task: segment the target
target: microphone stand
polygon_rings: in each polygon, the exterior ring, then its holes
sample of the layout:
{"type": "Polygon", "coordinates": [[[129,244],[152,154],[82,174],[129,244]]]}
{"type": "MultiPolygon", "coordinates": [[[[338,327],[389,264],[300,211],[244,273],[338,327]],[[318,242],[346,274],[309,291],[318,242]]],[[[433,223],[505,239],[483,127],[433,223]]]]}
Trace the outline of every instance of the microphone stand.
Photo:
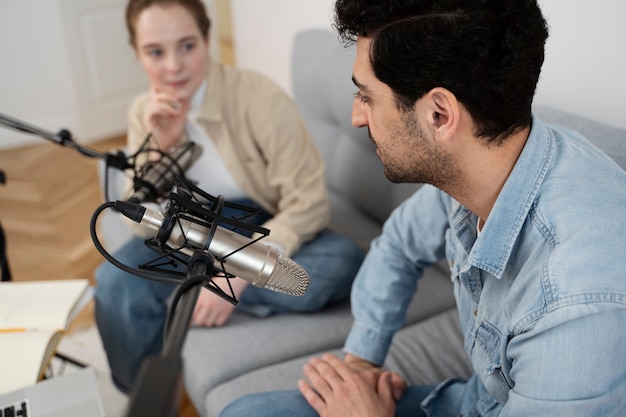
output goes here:
{"type": "Polygon", "coordinates": [[[181,353],[196,301],[202,286],[202,282],[213,274],[213,256],[199,250],[191,258],[188,264],[187,281],[184,281],[180,288],[186,287],[178,307],[174,305],[170,306],[171,321],[166,331],[163,349],[159,355],[146,358],[139,373],[127,412],[125,417],[176,417],[182,386],[182,358],[181,353]]]}
{"type": "MultiPolygon", "coordinates": [[[[121,170],[132,168],[123,152],[119,150],[116,154],[106,153],[101,153],[89,148],[84,147],[73,141],[71,134],[68,130],[63,129],[57,133],[50,132],[4,114],[0,112],[0,124],[12,129],[25,133],[36,135],[60,145],[69,147],[74,149],[83,155],[93,158],[99,158],[106,161],[107,166],[111,166],[121,170]]],[[[5,240],[4,232],[0,223],[0,264],[1,280],[6,281],[11,280],[11,276],[6,255],[5,240]]],[[[4,184],[6,180],[4,172],[0,170],[0,184],[4,184]]]]}
{"type": "MultiPolygon", "coordinates": [[[[146,358],[140,370],[130,401],[126,417],[176,417],[182,386],[182,358],[181,353],[197,299],[204,282],[209,281],[216,271],[214,265],[215,258],[211,254],[196,250],[187,264],[186,280],[182,282],[177,290],[180,298],[170,305],[163,348],[160,354],[146,358]]],[[[122,151],[115,153],[103,153],[80,145],[73,140],[70,132],[64,128],[57,133],[48,131],[0,113],[0,125],[25,133],[36,135],[62,146],[69,147],[90,158],[99,158],[105,161],[107,166],[123,170],[134,168],[122,151]]],[[[4,255],[0,253],[3,280],[10,276],[4,270],[5,264],[4,255]]],[[[4,247],[4,238],[0,224],[0,242],[4,247]]],[[[93,239],[95,233],[95,221],[90,226],[93,239]]],[[[0,183],[4,182],[4,173],[0,170],[0,183]]]]}
{"type": "Polygon", "coordinates": [[[59,145],[68,147],[77,151],[81,154],[91,158],[99,158],[106,161],[107,165],[123,170],[132,168],[123,152],[119,150],[116,154],[108,153],[102,153],[79,144],[74,141],[70,132],[66,129],[62,129],[57,133],[51,132],[19,120],[2,113],[0,113],[0,124],[23,133],[32,134],[53,142],[59,145]]]}
{"type": "MultiPolygon", "coordinates": [[[[181,353],[197,299],[204,282],[209,281],[219,270],[214,267],[215,258],[211,254],[196,250],[187,263],[186,279],[178,287],[176,295],[181,295],[169,308],[163,348],[160,354],[146,358],[141,367],[125,417],[176,417],[182,386],[182,358],[181,353]]],[[[73,140],[70,132],[65,129],[53,133],[0,113],[0,124],[18,131],[36,135],[60,145],[69,147],[88,157],[103,159],[108,166],[123,170],[134,168],[122,151],[113,154],[100,152],[80,145],[73,140]]],[[[94,243],[102,255],[106,253],[99,242],[95,230],[95,219],[105,204],[95,214],[89,227],[94,243]]],[[[219,219],[238,226],[245,226],[266,236],[270,231],[258,226],[245,225],[239,221],[219,219]]],[[[235,298],[225,297],[226,293],[208,285],[208,289],[228,300],[237,303],[235,298]]],[[[203,196],[212,197],[190,184],[186,184],[203,196]]],[[[223,199],[208,198],[217,202],[220,212],[223,205],[223,199]]],[[[109,254],[105,258],[119,267],[109,254]]],[[[171,275],[179,280],[181,276],[171,275]]],[[[0,179],[5,180],[1,174],[0,179]]]]}
{"type": "MultiPolygon", "coordinates": [[[[8,263],[5,234],[0,221],[0,281],[11,281],[11,276],[10,269],[8,263]]],[[[4,172],[0,169],[0,185],[4,184],[6,179],[4,172]]]]}

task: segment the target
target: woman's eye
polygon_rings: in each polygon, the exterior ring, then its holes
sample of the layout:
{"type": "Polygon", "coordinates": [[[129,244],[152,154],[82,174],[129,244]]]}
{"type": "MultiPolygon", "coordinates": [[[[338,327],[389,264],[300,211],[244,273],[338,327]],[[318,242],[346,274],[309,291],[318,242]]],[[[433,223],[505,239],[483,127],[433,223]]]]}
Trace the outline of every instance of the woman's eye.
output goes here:
{"type": "Polygon", "coordinates": [[[189,42],[182,44],[182,50],[187,52],[192,50],[195,48],[196,44],[192,42],[189,42]]]}
{"type": "Polygon", "coordinates": [[[147,54],[152,57],[157,58],[163,55],[163,51],[159,49],[151,49],[147,51],[147,54]]]}

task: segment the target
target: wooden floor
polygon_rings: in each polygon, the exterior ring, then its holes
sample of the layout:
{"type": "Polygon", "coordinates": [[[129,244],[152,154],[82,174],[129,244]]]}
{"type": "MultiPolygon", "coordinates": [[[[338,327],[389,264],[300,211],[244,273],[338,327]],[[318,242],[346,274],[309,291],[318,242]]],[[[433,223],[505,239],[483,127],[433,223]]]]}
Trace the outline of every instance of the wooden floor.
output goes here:
{"type": "MultiPolygon", "coordinates": [[[[0,187],[0,221],[5,231],[9,263],[14,281],[43,280],[67,278],[92,278],[94,269],[104,260],[92,244],[89,232],[89,223],[94,210],[104,201],[97,179],[97,160],[80,155],[76,150],[49,142],[35,145],[0,151],[0,170],[4,171],[7,183],[0,187]]],[[[121,136],[109,140],[88,144],[90,148],[102,151],[123,145],[125,138],[121,136]]]]}
{"type": "MultiPolygon", "coordinates": [[[[92,243],[89,231],[90,220],[95,210],[103,201],[97,173],[97,160],[79,154],[76,150],[48,142],[35,145],[0,151],[0,169],[6,175],[6,184],[0,186],[0,223],[5,231],[8,263],[14,281],[63,279],[70,278],[88,278],[94,283],[93,273],[103,259],[92,243]]],[[[86,145],[90,148],[102,152],[125,145],[125,136],[120,136],[86,145]]],[[[93,305],[90,305],[74,323],[73,328],[93,324],[93,305]]],[[[180,413],[180,417],[193,417],[198,416],[188,399],[184,394],[180,413]]]]}

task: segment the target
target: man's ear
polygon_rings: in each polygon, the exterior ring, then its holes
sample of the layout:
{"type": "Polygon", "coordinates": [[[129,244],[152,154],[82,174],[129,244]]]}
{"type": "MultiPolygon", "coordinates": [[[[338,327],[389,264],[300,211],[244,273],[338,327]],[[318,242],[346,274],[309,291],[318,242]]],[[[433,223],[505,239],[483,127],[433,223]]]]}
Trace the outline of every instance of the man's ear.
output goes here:
{"type": "Polygon", "coordinates": [[[460,115],[460,111],[459,104],[454,94],[445,88],[437,87],[428,92],[425,97],[426,99],[426,108],[429,126],[437,140],[449,140],[451,136],[455,133],[458,127],[460,115]]]}

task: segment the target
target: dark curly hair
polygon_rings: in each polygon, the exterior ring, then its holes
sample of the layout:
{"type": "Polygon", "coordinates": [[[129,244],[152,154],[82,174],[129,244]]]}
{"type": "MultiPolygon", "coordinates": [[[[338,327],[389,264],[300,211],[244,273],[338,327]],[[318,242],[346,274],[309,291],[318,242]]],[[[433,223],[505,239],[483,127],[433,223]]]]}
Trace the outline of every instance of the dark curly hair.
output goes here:
{"type": "Polygon", "coordinates": [[[415,102],[434,87],[443,87],[451,91],[470,113],[476,126],[476,134],[492,143],[500,143],[505,137],[531,124],[531,107],[544,58],[544,49],[548,34],[547,24],[535,0],[337,0],[335,8],[335,27],[346,45],[354,43],[359,36],[371,38],[370,59],[375,75],[392,89],[401,108],[412,108],[415,102]]]}

